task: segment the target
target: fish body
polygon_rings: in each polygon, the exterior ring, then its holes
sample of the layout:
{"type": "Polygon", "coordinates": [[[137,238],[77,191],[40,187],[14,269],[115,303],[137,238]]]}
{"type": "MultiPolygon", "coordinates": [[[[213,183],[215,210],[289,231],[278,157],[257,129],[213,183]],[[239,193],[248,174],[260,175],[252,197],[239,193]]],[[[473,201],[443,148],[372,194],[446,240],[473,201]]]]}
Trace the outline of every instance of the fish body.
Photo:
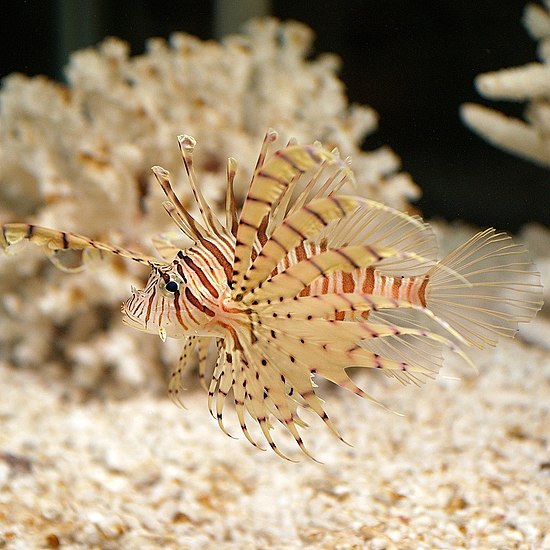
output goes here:
{"type": "Polygon", "coordinates": [[[22,239],[37,243],[61,266],[57,252],[69,249],[92,254],[116,254],[150,266],[151,272],[144,289],[133,291],[122,307],[123,321],[137,330],[185,340],[181,357],[170,378],[169,393],[176,402],[181,400],[182,376],[194,351],[198,351],[200,380],[208,392],[209,409],[224,432],[223,415],[226,399],[231,395],[242,431],[251,444],[260,447],[246,425],[251,419],[258,424],[269,446],[284,458],[271,434],[274,419],[284,426],[309,457],[299,430],[307,426],[298,413],[302,407],[312,410],[341,439],[315,390],[315,377],[322,377],[358,395],[379,403],[346,375],[346,369],[358,366],[377,370],[404,383],[419,383],[438,374],[446,348],[468,360],[467,347],[483,348],[516,333],[519,323],[528,322],[542,306],[540,277],[523,247],[492,228],[479,233],[441,261],[437,257],[437,244],[431,228],[421,220],[365,198],[340,194],[340,189],[354,178],[347,161],[319,146],[291,144],[269,156],[269,147],[277,135],[268,131],[242,209],[238,214],[233,190],[236,162],[228,159],[225,220],[220,221],[200,191],[193,168],[194,138],[181,135],[178,140],[200,218],[193,217],[173,192],[168,171],[156,166],[152,169],[167,197],[164,207],[178,228],[195,243],[184,251],[170,240],[159,236],[154,241],[162,260],[84,237],[27,224],[7,224],[2,227],[2,244],[6,249],[22,239]],[[207,351],[214,340],[218,358],[211,374],[207,375],[207,351]]]}

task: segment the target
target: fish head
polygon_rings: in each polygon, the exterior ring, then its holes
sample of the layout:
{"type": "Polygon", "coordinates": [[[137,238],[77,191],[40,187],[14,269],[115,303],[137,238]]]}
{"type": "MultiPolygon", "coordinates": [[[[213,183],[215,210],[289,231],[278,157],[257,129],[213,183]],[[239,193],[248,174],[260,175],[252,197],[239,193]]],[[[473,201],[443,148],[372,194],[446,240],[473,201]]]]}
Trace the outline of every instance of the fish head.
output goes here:
{"type": "Polygon", "coordinates": [[[187,335],[189,331],[187,324],[183,321],[181,313],[182,309],[181,298],[185,289],[186,281],[184,275],[179,273],[175,265],[153,265],[147,282],[142,290],[131,287],[132,296],[122,304],[123,322],[128,326],[147,333],[158,334],[163,341],[168,336],[176,338],[180,338],[187,335]]]}

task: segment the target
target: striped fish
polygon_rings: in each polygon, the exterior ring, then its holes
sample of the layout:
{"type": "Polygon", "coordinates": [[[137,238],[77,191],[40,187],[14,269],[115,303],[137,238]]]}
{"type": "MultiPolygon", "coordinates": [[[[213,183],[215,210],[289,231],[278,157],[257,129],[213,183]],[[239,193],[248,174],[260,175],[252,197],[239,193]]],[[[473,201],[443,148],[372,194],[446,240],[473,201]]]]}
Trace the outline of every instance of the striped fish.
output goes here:
{"type": "Polygon", "coordinates": [[[143,290],[132,289],[132,295],[122,306],[125,324],[142,331],[184,340],[183,351],[169,382],[169,395],[179,403],[182,391],[182,376],[195,352],[199,354],[199,377],[208,394],[208,407],[224,432],[223,414],[227,396],[231,396],[242,431],[252,445],[262,448],[246,424],[255,421],[272,450],[287,459],[273,439],[274,420],[283,425],[306,455],[311,456],[299,433],[306,425],[298,413],[302,407],[312,410],[343,441],[315,391],[315,377],[322,377],[362,397],[380,403],[353,382],[345,370],[350,367],[373,368],[403,383],[419,383],[438,374],[445,348],[457,353],[469,362],[466,348],[493,346],[500,337],[513,337],[520,323],[529,322],[542,305],[540,277],[523,247],[492,228],[477,234],[441,261],[437,261],[437,247],[432,229],[420,219],[367,199],[339,194],[340,187],[354,179],[347,162],[318,145],[291,144],[269,156],[269,146],[278,137],[271,129],[266,136],[239,216],[233,190],[236,160],[228,159],[225,217],[221,222],[200,191],[193,165],[194,139],[187,135],[177,138],[200,218],[193,217],[174,193],[168,171],[157,166],[152,169],[167,198],[163,206],[175,224],[195,244],[184,251],[168,236],[153,239],[162,260],[74,234],[21,223],[2,226],[2,244],[4,248],[26,239],[37,244],[64,270],[69,268],[61,259],[64,250],[82,251],[81,268],[89,255],[115,254],[149,266],[152,271],[143,290]],[[218,353],[212,372],[207,374],[207,353],[213,339],[218,353]]]}

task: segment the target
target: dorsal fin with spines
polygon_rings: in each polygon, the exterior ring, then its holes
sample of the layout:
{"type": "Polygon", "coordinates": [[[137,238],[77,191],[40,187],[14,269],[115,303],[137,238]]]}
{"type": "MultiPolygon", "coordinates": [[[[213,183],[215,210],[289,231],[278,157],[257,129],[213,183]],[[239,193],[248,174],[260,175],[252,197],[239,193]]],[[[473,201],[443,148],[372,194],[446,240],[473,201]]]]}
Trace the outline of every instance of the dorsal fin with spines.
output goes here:
{"type": "Polygon", "coordinates": [[[236,209],[236,204],[234,192],[234,183],[237,167],[237,163],[235,159],[230,156],[227,161],[227,167],[226,171],[227,185],[225,206],[226,216],[226,226],[227,232],[231,234],[235,237],[237,233],[238,221],[236,209]]]}
{"type": "Polygon", "coordinates": [[[254,245],[258,236],[258,231],[264,219],[272,213],[274,207],[297,177],[325,161],[333,162],[339,160],[333,155],[319,146],[311,145],[295,145],[278,151],[264,164],[259,163],[260,169],[256,170],[248,193],[242,209],[237,232],[232,281],[230,286],[233,290],[233,297],[242,293],[243,282],[246,274],[253,260],[252,255],[254,245]]]}
{"type": "Polygon", "coordinates": [[[190,185],[200,213],[204,223],[205,227],[218,236],[227,236],[227,232],[224,226],[221,224],[213,210],[204,197],[198,183],[194,169],[193,154],[196,143],[196,140],[191,136],[183,134],[178,136],[178,141],[183,160],[190,185]]]}
{"type": "Polygon", "coordinates": [[[185,234],[191,239],[196,242],[200,241],[200,236],[208,234],[206,230],[187,210],[183,205],[173,190],[170,180],[170,172],[159,166],[153,166],[152,170],[156,178],[164,192],[169,199],[169,201],[164,202],[163,205],[170,216],[185,234]]]}

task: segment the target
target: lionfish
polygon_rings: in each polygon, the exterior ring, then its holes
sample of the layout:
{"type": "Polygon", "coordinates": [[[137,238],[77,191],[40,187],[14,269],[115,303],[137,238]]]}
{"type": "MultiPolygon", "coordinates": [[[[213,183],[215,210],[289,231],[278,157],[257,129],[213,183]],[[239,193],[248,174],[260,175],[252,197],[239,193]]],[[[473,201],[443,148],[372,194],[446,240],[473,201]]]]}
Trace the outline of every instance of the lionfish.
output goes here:
{"type": "Polygon", "coordinates": [[[308,426],[299,413],[301,408],[311,410],[343,441],[315,391],[318,376],[380,405],[345,373],[350,366],[374,369],[405,384],[418,383],[437,374],[443,362],[443,351],[449,349],[469,361],[464,348],[494,346],[500,337],[513,337],[520,323],[529,322],[542,305],[540,277],[522,245],[514,244],[510,237],[491,228],[479,233],[438,262],[436,239],[430,227],[420,219],[366,198],[339,194],[343,185],[355,181],[348,162],[319,144],[301,145],[293,141],[269,157],[269,146],[278,136],[272,129],[266,134],[244,203],[238,215],[234,191],[236,160],[228,158],[225,219],[221,222],[200,191],[193,165],[194,138],[185,135],[177,137],[200,219],[195,218],[173,192],[169,172],[158,166],[151,168],[168,199],[162,204],[174,223],[194,244],[183,251],[173,239],[160,236],[153,240],[162,260],[78,235],[18,222],[2,226],[3,248],[24,240],[40,245],[59,267],[66,268],[60,258],[65,250],[79,250],[83,255],[111,253],[150,266],[151,272],[143,290],[132,289],[132,295],[122,306],[125,324],[142,331],[184,340],[182,355],[171,375],[168,392],[178,402],[182,391],[182,377],[194,350],[198,351],[200,381],[208,393],[208,407],[224,433],[223,412],[227,397],[231,395],[243,434],[253,446],[262,448],[246,424],[255,420],[272,450],[286,459],[271,435],[275,419],[286,428],[302,451],[311,458],[299,431],[308,426]],[[207,370],[207,351],[212,339],[217,347],[217,362],[207,370]]]}

